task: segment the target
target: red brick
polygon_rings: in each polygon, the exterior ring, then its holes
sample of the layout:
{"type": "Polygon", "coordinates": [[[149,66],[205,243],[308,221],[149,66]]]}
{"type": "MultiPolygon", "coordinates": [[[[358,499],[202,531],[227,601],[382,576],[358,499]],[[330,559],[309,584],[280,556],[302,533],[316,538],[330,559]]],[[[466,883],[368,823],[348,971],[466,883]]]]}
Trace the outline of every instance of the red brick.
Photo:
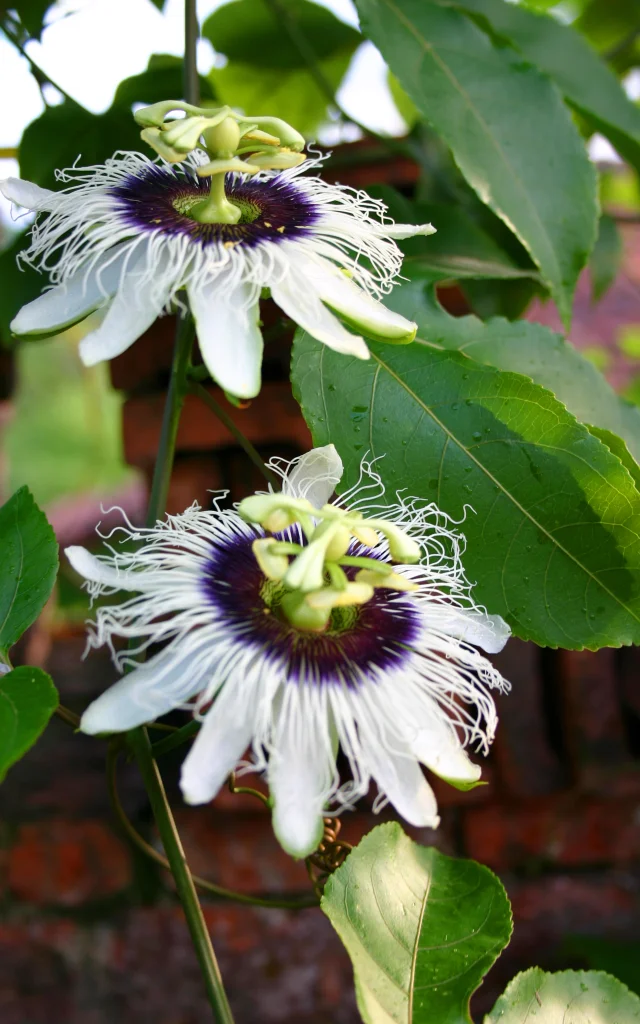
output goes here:
{"type": "Polygon", "coordinates": [[[132,878],[129,850],[101,821],[72,822],[56,820],[42,823],[22,825],[18,830],[17,838],[8,854],[7,887],[13,897],[26,902],[65,906],[79,906],[84,903],[113,896],[129,886],[132,878]]]}
{"type": "MultiPolygon", "coordinates": [[[[237,409],[227,403],[221,391],[213,386],[210,390],[245,435],[259,447],[286,442],[303,451],[311,447],[310,435],[287,382],[268,382],[263,385],[260,395],[244,409],[237,409]]],[[[123,409],[123,427],[125,458],[129,464],[145,468],[156,458],[164,405],[164,394],[156,394],[131,398],[125,402],[123,409]]],[[[235,438],[207,407],[196,397],[189,395],[186,400],[178,432],[177,451],[198,451],[237,446],[235,438]]]]}
{"type": "Polygon", "coordinates": [[[304,863],[294,861],[280,846],[274,836],[270,816],[266,814],[223,814],[214,812],[210,807],[196,810],[180,809],[175,812],[176,821],[190,866],[194,872],[230,889],[254,893],[297,891],[309,891],[310,883],[304,863]]]}
{"type": "Polygon", "coordinates": [[[566,781],[562,764],[549,743],[544,715],[540,650],[535,645],[512,638],[503,652],[491,658],[506,680],[513,682],[510,693],[496,695],[499,724],[492,752],[492,759],[499,775],[499,788],[510,795],[524,797],[545,795],[561,788],[566,781]]]}
{"type": "Polygon", "coordinates": [[[630,764],[630,759],[622,715],[616,668],[616,651],[604,648],[596,653],[586,651],[580,652],[558,651],[565,712],[566,741],[576,779],[587,789],[610,792],[610,780],[621,768],[630,764]]]}
{"type": "Polygon", "coordinates": [[[466,811],[462,822],[467,855],[498,870],[509,869],[539,861],[564,867],[577,867],[600,864],[627,864],[640,857],[640,803],[636,800],[607,801],[565,795],[554,799],[532,802],[522,806],[497,805],[466,811]]]}
{"type": "MultiPolygon", "coordinates": [[[[201,1024],[212,1019],[197,963],[180,907],[131,908],[116,919],[83,927],[71,921],[22,921],[0,925],[0,1018],[3,1024],[134,1024],[151,1021],[155,1024],[201,1024]]],[[[228,905],[205,906],[205,912],[236,1024],[357,1024],[360,1018],[356,1010],[350,962],[327,918],[317,909],[293,912],[228,905]]]]}
{"type": "Polygon", "coordinates": [[[160,317],[129,349],[109,362],[112,384],[114,388],[130,392],[160,388],[166,384],[168,371],[171,363],[176,330],[176,316],[160,317]]]}

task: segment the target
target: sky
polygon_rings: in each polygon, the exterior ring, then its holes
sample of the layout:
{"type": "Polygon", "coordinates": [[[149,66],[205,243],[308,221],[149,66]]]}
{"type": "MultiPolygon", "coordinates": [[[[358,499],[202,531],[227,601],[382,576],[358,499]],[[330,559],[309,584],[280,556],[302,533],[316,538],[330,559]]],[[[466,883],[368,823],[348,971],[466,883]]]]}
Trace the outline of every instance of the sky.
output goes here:
{"type": "MultiPolygon", "coordinates": [[[[167,0],[163,13],[149,0],[60,0],[50,11],[41,42],[29,43],[29,52],[38,65],[71,96],[94,113],[102,112],[110,106],[116,88],[121,80],[144,70],[152,53],[182,54],[184,44],[183,27],[183,0],[167,0]],[[99,45],[88,45],[88,39],[99,40],[99,45]]],[[[364,44],[357,53],[339,94],[339,100],[351,115],[380,132],[400,133],[404,127],[386,87],[386,69],[381,57],[371,44],[364,44]]],[[[39,88],[29,71],[28,62],[0,35],[0,149],[17,147],[25,126],[42,112],[43,104],[39,88]]],[[[323,4],[348,23],[357,26],[357,16],[351,0],[323,0],[323,4]]],[[[198,62],[201,71],[208,72],[216,56],[209,42],[202,39],[199,43],[198,62]]],[[[198,0],[198,15],[201,22],[225,0],[198,0]]],[[[17,172],[17,163],[0,159],[0,178],[17,172]]],[[[0,218],[7,222],[10,205],[0,198],[0,218]]]]}

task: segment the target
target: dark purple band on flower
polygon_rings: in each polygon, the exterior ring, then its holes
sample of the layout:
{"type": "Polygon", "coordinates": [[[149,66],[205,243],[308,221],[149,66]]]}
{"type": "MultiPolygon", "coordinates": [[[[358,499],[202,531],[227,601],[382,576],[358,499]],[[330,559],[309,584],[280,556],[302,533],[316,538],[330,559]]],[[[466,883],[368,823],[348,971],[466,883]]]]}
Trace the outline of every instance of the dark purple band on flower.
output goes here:
{"type": "Polygon", "coordinates": [[[286,239],[296,239],[308,235],[319,216],[318,207],[296,187],[295,182],[278,175],[264,182],[249,178],[242,180],[239,175],[227,175],[225,188],[228,199],[238,205],[244,214],[238,224],[203,224],[188,216],[189,206],[209,196],[211,178],[199,178],[191,169],[153,164],[140,173],[132,173],[122,184],[109,188],[110,194],[115,197],[118,212],[128,226],[135,230],[162,231],[170,235],[186,235],[204,246],[216,243],[237,244],[252,247],[264,242],[274,243],[286,239]]]}
{"type": "MultiPolygon", "coordinates": [[[[340,610],[343,626],[336,630],[330,628],[322,634],[297,631],[274,609],[267,607],[264,597],[265,579],[250,547],[256,535],[239,538],[213,549],[204,574],[203,585],[206,598],[238,640],[254,647],[265,657],[283,668],[287,677],[293,681],[322,684],[343,682],[350,687],[357,687],[376,670],[386,671],[401,667],[410,655],[407,649],[417,640],[420,632],[419,614],[410,599],[389,590],[377,589],[372,600],[361,606],[340,610]],[[344,619],[353,619],[345,629],[344,619]]],[[[357,554],[371,556],[371,552],[358,545],[357,554]]],[[[347,569],[347,575],[353,576],[357,570],[347,569]]]]}

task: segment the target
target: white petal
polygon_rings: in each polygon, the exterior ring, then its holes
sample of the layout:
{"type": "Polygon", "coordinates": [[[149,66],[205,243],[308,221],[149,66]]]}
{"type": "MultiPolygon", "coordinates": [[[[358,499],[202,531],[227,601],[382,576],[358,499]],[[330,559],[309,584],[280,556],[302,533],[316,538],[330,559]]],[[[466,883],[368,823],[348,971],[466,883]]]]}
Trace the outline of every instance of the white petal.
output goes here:
{"type": "Polygon", "coordinates": [[[194,672],[194,654],[190,653],[181,658],[163,651],[139,668],[130,672],[89,705],[82,717],[80,727],[83,732],[90,734],[106,732],[122,732],[155,719],[182,705],[203,687],[202,671],[194,672]]]}
{"type": "Polygon", "coordinates": [[[113,295],[117,288],[125,255],[120,248],[120,252],[113,251],[88,272],[84,268],[79,270],[63,284],[55,287],[24,306],[11,323],[11,332],[21,335],[49,333],[72,325],[105,302],[107,298],[113,295]]]}
{"type": "Polygon", "coordinates": [[[435,709],[434,719],[426,727],[419,729],[411,741],[412,750],[419,760],[438,776],[453,783],[472,784],[481,778],[481,766],[472,763],[453,728],[441,721],[435,716],[442,713],[435,709]]]}
{"type": "Polygon", "coordinates": [[[491,616],[481,611],[462,609],[455,609],[445,621],[442,627],[446,632],[473,645],[482,647],[487,653],[498,653],[503,649],[511,634],[510,628],[504,619],[499,615],[491,616]]]}
{"type": "Polygon", "coordinates": [[[289,317],[315,338],[336,351],[363,359],[369,359],[369,351],[362,337],[350,333],[326,307],[306,276],[292,263],[286,277],[270,285],[273,299],[289,317]]]}
{"type": "Polygon", "coordinates": [[[223,688],[205,717],[203,725],[192,747],[183,764],[180,785],[185,801],[191,804],[200,804],[208,802],[215,796],[227,777],[235,768],[252,739],[255,701],[248,701],[242,716],[237,714],[237,701],[233,693],[234,683],[231,679],[223,688]],[[232,702],[235,706],[236,714],[230,714],[232,702]]]}
{"type": "Polygon", "coordinates": [[[397,740],[392,751],[381,744],[376,744],[370,740],[367,744],[365,755],[370,773],[376,781],[380,790],[385,793],[391,803],[402,817],[412,825],[436,828],[440,821],[437,811],[437,804],[434,793],[424,777],[417,761],[407,749],[405,756],[396,751],[398,744],[397,740]]]}
{"type": "Polygon", "coordinates": [[[384,304],[371,296],[326,259],[305,260],[302,268],[310,284],[317,292],[322,300],[338,313],[354,324],[366,334],[389,341],[412,341],[418,326],[413,322],[387,308],[384,304]]]}
{"type": "Polygon", "coordinates": [[[203,359],[211,375],[224,390],[238,397],[247,399],[255,397],[260,392],[263,341],[258,322],[259,307],[257,302],[252,302],[250,286],[242,283],[230,290],[221,276],[212,290],[206,291],[193,287],[188,289],[190,307],[195,319],[198,339],[203,359]]]}
{"type": "Polygon", "coordinates": [[[414,225],[408,224],[383,224],[380,230],[380,234],[394,239],[401,240],[420,235],[427,236],[436,233],[436,228],[431,224],[414,225]]]}
{"type": "Polygon", "coordinates": [[[343,463],[334,445],[330,444],[322,447],[315,448],[294,461],[283,482],[282,490],[285,495],[308,499],[317,509],[328,503],[343,474],[343,463]]]}
{"type": "Polygon", "coordinates": [[[0,192],[10,201],[21,207],[35,211],[50,211],[55,207],[58,197],[56,193],[28,181],[13,177],[0,181],[0,192]]]}
{"type": "Polygon", "coordinates": [[[79,546],[65,547],[65,554],[75,571],[89,581],[98,583],[109,588],[136,590],[141,589],[139,584],[144,580],[144,574],[131,572],[121,571],[106,562],[99,559],[84,548],[79,546]]]}
{"type": "MultiPolygon", "coordinates": [[[[97,329],[86,336],[81,342],[79,348],[80,357],[85,365],[92,365],[115,357],[129,348],[153,323],[163,310],[168,294],[157,288],[151,290],[145,254],[133,264],[127,267],[114,298],[103,321],[97,329]]],[[[154,271],[160,280],[166,272],[165,261],[161,259],[154,271]]]]}
{"type": "Polygon", "coordinates": [[[311,744],[305,749],[294,743],[289,733],[279,744],[277,751],[272,752],[269,763],[268,778],[273,801],[273,828],[279,842],[290,855],[296,858],[304,858],[316,849],[323,835],[323,813],[331,783],[332,774],[319,744],[311,744]]]}

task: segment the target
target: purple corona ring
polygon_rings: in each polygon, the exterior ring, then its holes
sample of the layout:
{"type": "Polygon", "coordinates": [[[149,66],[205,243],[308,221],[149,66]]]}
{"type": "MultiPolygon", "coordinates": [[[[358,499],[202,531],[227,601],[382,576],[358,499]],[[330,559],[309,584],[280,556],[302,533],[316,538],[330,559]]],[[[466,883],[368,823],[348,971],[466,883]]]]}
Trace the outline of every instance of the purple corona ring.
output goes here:
{"type": "Polygon", "coordinates": [[[486,753],[498,722],[490,690],[508,688],[498,671],[475,648],[498,652],[510,636],[507,624],[474,603],[460,560],[465,542],[449,518],[434,505],[398,497],[389,505],[374,465],[363,463],[358,484],[329,502],[343,469],[333,445],[313,450],[289,464],[274,461],[271,468],[282,477],[282,490],[244,500],[237,509],[202,511],[197,505],[149,529],[122,528],[123,550],[112,543],[108,554],[96,556],[79,547],[66,549],[71,564],[85,578],[92,597],[127,590],[134,595],[120,604],[101,603],[89,634],[88,647],[110,646],[117,668],[132,670],[91,704],[83,715],[81,727],[87,733],[124,731],[181,707],[196,715],[203,723],[182,768],[181,788],[188,803],[208,802],[251,747],[251,769],[266,772],[272,796],[274,829],[284,848],[299,858],[312,853],[322,834],[322,814],[352,806],[376,781],[380,794],[378,807],[387,799],[414,826],[438,826],[436,799],[420,765],[461,789],[477,784],[481,769],[467,756],[466,745],[486,753]],[[331,605],[324,621],[298,620],[288,603],[293,595],[308,605],[303,615],[331,605]],[[274,534],[272,525],[288,510],[301,521],[274,534]],[[350,764],[349,778],[341,780],[335,763],[339,746],[350,764]],[[157,644],[162,648],[141,664],[138,659],[157,644]],[[399,548],[411,554],[411,564],[400,564],[399,548]],[[114,638],[128,638],[130,647],[115,649],[114,638]],[[267,529],[246,519],[264,515],[267,529]],[[315,556],[322,549],[329,559],[325,564],[315,556]],[[143,543],[131,551],[132,537],[143,543]]]}
{"type": "Polygon", "coordinates": [[[115,357],[125,350],[163,313],[187,305],[194,317],[201,353],[210,374],[228,393],[250,399],[260,391],[263,342],[259,325],[259,299],[265,288],[285,313],[318,340],[339,351],[365,360],[370,355],[363,336],[398,343],[411,342],[417,326],[389,309],[380,301],[391,289],[401,267],[402,254],[394,239],[433,233],[431,225],[396,225],[387,217],[385,205],[361,192],[331,184],[301,171],[320,166],[318,159],[281,172],[262,171],[251,177],[234,171],[225,177],[226,201],[241,212],[237,223],[201,223],[196,212],[210,193],[211,179],[197,175],[208,159],[198,150],[176,166],[135,153],[118,153],[104,164],[88,168],[76,167],[57,173],[65,187],[56,193],[13,177],[0,182],[0,191],[17,205],[47,216],[36,218],[24,260],[49,274],[52,288],[22,308],[10,326],[19,336],[55,333],[85,318],[92,311],[104,309],[104,319],[80,343],[80,357],[88,365],[115,357]]]}

